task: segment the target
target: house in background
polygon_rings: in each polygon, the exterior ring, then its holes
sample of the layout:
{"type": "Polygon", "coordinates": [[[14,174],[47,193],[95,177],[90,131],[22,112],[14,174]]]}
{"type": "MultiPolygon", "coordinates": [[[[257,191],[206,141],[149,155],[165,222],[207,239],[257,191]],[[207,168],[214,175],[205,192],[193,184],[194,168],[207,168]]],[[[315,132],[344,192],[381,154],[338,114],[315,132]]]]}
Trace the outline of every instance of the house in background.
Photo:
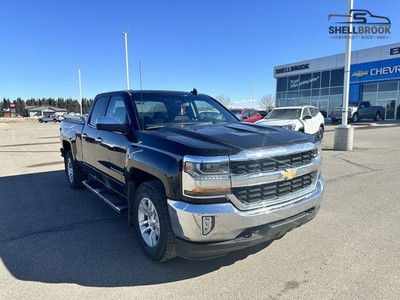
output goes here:
{"type": "Polygon", "coordinates": [[[58,115],[62,115],[68,112],[67,110],[63,108],[59,108],[51,106],[25,106],[26,116],[31,117],[43,117],[53,115],[53,114],[58,115]]]}

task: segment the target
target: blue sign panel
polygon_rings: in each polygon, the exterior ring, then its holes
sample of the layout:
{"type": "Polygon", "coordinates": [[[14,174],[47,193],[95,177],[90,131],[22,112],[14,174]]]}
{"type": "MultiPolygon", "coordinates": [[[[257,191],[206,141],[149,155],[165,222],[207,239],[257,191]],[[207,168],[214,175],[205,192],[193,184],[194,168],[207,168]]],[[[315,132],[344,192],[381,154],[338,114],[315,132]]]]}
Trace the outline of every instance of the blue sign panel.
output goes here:
{"type": "Polygon", "coordinates": [[[364,82],[369,81],[392,80],[400,80],[400,58],[396,58],[394,59],[390,59],[372,62],[363,63],[351,65],[350,80],[351,83],[364,82]]]}

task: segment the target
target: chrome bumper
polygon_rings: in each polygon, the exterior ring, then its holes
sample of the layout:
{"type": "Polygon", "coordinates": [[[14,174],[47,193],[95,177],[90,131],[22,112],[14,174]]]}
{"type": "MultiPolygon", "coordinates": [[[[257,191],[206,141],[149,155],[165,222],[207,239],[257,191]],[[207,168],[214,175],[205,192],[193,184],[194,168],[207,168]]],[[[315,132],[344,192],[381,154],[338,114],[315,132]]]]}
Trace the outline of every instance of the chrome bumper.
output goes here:
{"type": "Polygon", "coordinates": [[[296,215],[314,207],[318,207],[321,203],[324,189],[324,180],[320,173],[314,190],[307,194],[295,198],[286,205],[274,208],[268,207],[245,211],[238,210],[232,203],[208,204],[193,204],[181,201],[177,201],[168,199],[169,212],[172,226],[175,235],[179,238],[194,242],[214,242],[230,240],[235,238],[242,233],[246,229],[278,221],[296,215]],[[213,230],[207,235],[202,235],[202,216],[214,216],[215,220],[213,230]]]}

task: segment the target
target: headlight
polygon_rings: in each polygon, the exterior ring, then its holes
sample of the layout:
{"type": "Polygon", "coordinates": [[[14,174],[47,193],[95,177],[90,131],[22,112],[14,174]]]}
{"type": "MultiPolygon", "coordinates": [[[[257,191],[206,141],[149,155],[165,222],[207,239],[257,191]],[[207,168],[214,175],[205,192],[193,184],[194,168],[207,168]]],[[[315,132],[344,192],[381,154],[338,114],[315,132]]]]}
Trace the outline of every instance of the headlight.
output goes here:
{"type": "Polygon", "coordinates": [[[209,197],[222,196],[231,192],[229,172],[229,160],[227,156],[223,157],[199,157],[185,156],[183,163],[183,175],[182,173],[183,194],[189,197],[209,197]]]}
{"type": "Polygon", "coordinates": [[[292,130],[295,130],[296,126],[295,124],[291,124],[287,125],[281,126],[281,128],[292,130]]]}
{"type": "Polygon", "coordinates": [[[313,149],[311,154],[313,158],[316,158],[321,156],[321,143],[318,143],[318,144],[317,148],[313,149]]]}

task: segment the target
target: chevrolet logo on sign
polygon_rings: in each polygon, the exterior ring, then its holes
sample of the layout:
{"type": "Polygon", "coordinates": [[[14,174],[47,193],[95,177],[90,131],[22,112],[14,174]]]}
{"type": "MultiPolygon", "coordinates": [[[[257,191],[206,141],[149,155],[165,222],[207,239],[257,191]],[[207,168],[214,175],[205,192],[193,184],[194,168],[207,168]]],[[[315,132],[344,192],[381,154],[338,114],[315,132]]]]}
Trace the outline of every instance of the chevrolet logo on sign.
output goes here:
{"type": "Polygon", "coordinates": [[[368,75],[369,72],[367,71],[360,70],[355,72],[352,74],[352,76],[357,77],[362,77],[366,75],[368,75]]]}
{"type": "Polygon", "coordinates": [[[294,170],[287,170],[286,172],[282,174],[282,178],[290,180],[291,179],[295,176],[297,172],[294,170]]]}

